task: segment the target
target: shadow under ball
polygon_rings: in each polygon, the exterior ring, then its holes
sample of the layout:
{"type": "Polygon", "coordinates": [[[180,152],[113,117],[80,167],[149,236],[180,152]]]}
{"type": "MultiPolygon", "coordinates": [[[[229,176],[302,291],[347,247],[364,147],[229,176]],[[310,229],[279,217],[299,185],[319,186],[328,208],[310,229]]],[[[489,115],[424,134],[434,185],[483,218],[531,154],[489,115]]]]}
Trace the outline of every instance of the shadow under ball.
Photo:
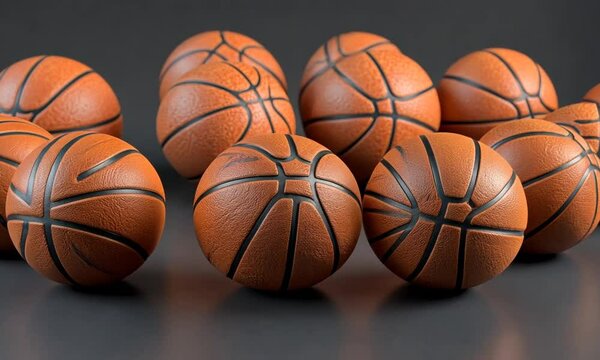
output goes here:
{"type": "Polygon", "coordinates": [[[76,132],[56,138],[44,146],[37,148],[23,161],[15,173],[8,193],[6,209],[9,233],[16,248],[31,267],[46,277],[57,282],[79,286],[92,286],[108,284],[121,280],[137,269],[154,250],[161,236],[165,220],[165,195],[159,176],[148,160],[135,149],[124,141],[108,135],[85,132],[76,132]]]}
{"type": "Polygon", "coordinates": [[[405,140],[386,154],[383,160],[376,167],[368,183],[363,200],[363,216],[366,234],[372,248],[381,261],[398,276],[410,282],[423,287],[450,289],[462,289],[472,287],[489,280],[504,271],[516,256],[521,246],[527,221],[527,207],[525,195],[520,180],[507,162],[486,145],[462,135],[447,133],[436,133],[405,140]]]}
{"type": "Polygon", "coordinates": [[[161,102],[156,119],[157,136],[164,154],[170,163],[181,176],[190,179],[198,179],[217,155],[235,143],[250,136],[274,133],[295,133],[296,129],[294,110],[284,89],[268,74],[255,67],[242,63],[229,63],[221,62],[202,65],[185,75],[170,89],[161,102]]]}
{"type": "Polygon", "coordinates": [[[256,137],[236,144],[217,157],[200,180],[196,193],[194,207],[194,224],[200,245],[208,260],[220,271],[240,284],[257,289],[276,291],[311,287],[329,276],[342,266],[353,251],[361,230],[361,207],[358,186],[348,167],[333,153],[310,139],[294,135],[273,134],[256,137]]]}
{"type": "Polygon", "coordinates": [[[287,90],[287,85],[285,75],[281,67],[273,55],[261,44],[255,40],[245,35],[230,31],[210,31],[197,34],[185,40],[172,51],[161,70],[160,77],[160,98],[162,99],[167,92],[183,75],[201,65],[212,62],[240,62],[257,67],[274,77],[283,88],[287,90]]]}
{"type": "Polygon", "coordinates": [[[13,174],[19,165],[32,151],[48,142],[53,136],[40,127],[28,121],[10,116],[0,114],[0,252],[14,251],[14,247],[10,238],[6,224],[6,210],[5,206],[7,194],[13,174]]]}
{"type": "Polygon", "coordinates": [[[375,35],[362,33],[349,33],[334,37],[317,50],[308,63],[304,71],[300,96],[300,109],[307,136],[329,148],[347,164],[362,187],[366,183],[373,169],[389,149],[405,138],[437,131],[440,124],[440,105],[436,89],[426,71],[416,62],[400,52],[398,48],[386,39],[375,35]]]}
{"type": "Polygon", "coordinates": [[[584,139],[573,130],[544,120],[532,119],[506,123],[491,130],[480,140],[490,146],[508,161],[522,180],[526,195],[529,211],[529,218],[522,252],[544,254],[559,253],[573,247],[588,236],[597,226],[600,219],[598,208],[598,199],[600,191],[599,170],[599,159],[584,139]]]}
{"type": "Polygon", "coordinates": [[[446,72],[438,87],[442,112],[442,122],[441,131],[456,132],[477,139],[481,138],[485,133],[494,127],[508,121],[541,116],[553,111],[558,107],[557,95],[551,79],[540,65],[526,55],[515,50],[499,48],[490,48],[471,53],[456,61],[446,72]]]}
{"type": "Polygon", "coordinates": [[[19,61],[0,72],[0,112],[29,120],[53,134],[59,134],[76,131],[91,131],[120,137],[122,133],[123,121],[120,104],[112,88],[100,75],[86,65],[75,60],[59,56],[36,56],[19,61]]]}

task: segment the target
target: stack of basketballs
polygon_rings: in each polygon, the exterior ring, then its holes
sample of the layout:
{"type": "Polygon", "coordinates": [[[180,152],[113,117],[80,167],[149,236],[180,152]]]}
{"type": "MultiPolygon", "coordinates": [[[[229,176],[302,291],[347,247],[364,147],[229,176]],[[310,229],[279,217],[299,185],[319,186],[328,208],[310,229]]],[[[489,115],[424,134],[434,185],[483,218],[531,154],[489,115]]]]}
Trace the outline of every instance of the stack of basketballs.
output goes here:
{"type": "MultiPolygon", "coordinates": [[[[427,288],[465,289],[483,283],[504,271],[519,253],[555,254],[573,247],[592,233],[599,222],[600,85],[589,91],[582,102],[560,108],[553,84],[541,66],[522,53],[510,49],[491,48],[468,54],[450,67],[436,89],[425,70],[390,41],[378,35],[360,32],[340,34],[326,42],[309,60],[300,85],[299,108],[307,137],[296,135],[296,123],[284,73],[273,55],[255,40],[236,32],[210,31],[188,38],[170,54],[160,74],[160,105],[157,116],[157,138],[166,157],[181,177],[199,181],[193,205],[196,233],[205,256],[220,271],[245,286],[274,291],[311,287],[339,269],[352,253],[364,222],[368,241],[379,259],[400,278],[427,288]]],[[[157,244],[164,223],[165,203],[161,181],[149,162],[131,146],[113,136],[120,136],[122,119],[117,98],[103,79],[85,65],[61,57],[38,57],[20,61],[0,73],[0,110],[7,114],[0,122],[0,201],[7,199],[0,238],[4,251],[14,247],[33,268],[55,281],[79,285],[101,285],[122,279],[141,265],[157,244]]]]}

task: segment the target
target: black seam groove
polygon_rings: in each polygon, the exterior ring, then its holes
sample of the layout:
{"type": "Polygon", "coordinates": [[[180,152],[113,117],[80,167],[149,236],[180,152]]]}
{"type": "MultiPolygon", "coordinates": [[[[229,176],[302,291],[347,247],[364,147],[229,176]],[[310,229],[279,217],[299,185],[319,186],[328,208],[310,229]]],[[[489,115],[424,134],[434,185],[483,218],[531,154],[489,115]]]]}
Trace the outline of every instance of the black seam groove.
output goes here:
{"type": "Polygon", "coordinates": [[[309,85],[328,70],[337,65],[341,61],[348,57],[361,53],[364,53],[370,50],[379,46],[385,45],[391,43],[388,41],[380,41],[366,47],[365,48],[351,53],[345,54],[336,60],[332,61],[329,55],[328,46],[328,42],[322,46],[324,50],[324,54],[327,58],[322,61],[326,63],[326,66],[317,72],[307,80],[300,90],[299,95],[301,97],[309,85]]]}
{"type": "Polygon", "coordinates": [[[22,226],[22,230],[19,245],[20,250],[22,258],[27,261],[26,256],[26,242],[28,235],[29,227],[29,223],[28,221],[24,221],[22,226]]]}
{"type": "Polygon", "coordinates": [[[110,123],[118,121],[121,117],[123,115],[119,112],[118,114],[105,120],[100,121],[92,124],[69,128],[57,129],[48,131],[52,134],[66,133],[70,132],[90,130],[91,129],[110,124],[110,123]]]}
{"type": "Polygon", "coordinates": [[[535,228],[525,234],[526,238],[530,238],[534,236],[538,233],[543,230],[561,215],[573,201],[579,192],[579,191],[585,184],[591,172],[594,171],[592,168],[588,168],[584,173],[580,180],[572,192],[559,209],[548,218],[542,223],[535,228]]]}
{"type": "Polygon", "coordinates": [[[293,267],[296,248],[297,235],[299,218],[299,209],[301,202],[293,201],[293,207],[292,214],[290,231],[288,243],[287,256],[285,269],[281,289],[283,292],[289,288],[293,267]]]}
{"type": "Polygon", "coordinates": [[[573,158],[564,163],[557,167],[547,172],[532,178],[526,181],[523,181],[523,187],[525,188],[560,172],[569,168],[577,164],[581,161],[586,158],[587,152],[582,152],[573,158]]]}
{"type": "Polygon", "coordinates": [[[19,87],[15,98],[15,102],[12,109],[0,109],[1,112],[5,112],[9,113],[13,116],[15,116],[19,113],[20,109],[20,104],[24,89],[33,73],[37,68],[48,56],[41,56],[32,66],[28,71],[25,76],[19,87]]]}
{"type": "Polygon", "coordinates": [[[422,142],[427,154],[434,181],[434,185],[437,193],[441,201],[440,209],[436,217],[436,221],[425,250],[414,270],[407,276],[407,280],[410,281],[414,280],[421,272],[427,263],[433,251],[443,224],[443,222],[437,221],[438,218],[443,217],[446,211],[449,201],[444,192],[441,177],[435,156],[429,140],[424,136],[419,136],[422,142]]]}
{"type": "Polygon", "coordinates": [[[113,195],[139,195],[151,197],[155,198],[165,204],[165,199],[158,193],[151,191],[143,189],[131,188],[119,188],[117,189],[113,189],[94,191],[75,195],[64,198],[57,200],[51,201],[51,208],[71,203],[76,201],[88,199],[92,199],[97,197],[113,195]]]}
{"type": "Polygon", "coordinates": [[[87,178],[109,166],[117,162],[121,159],[129,155],[134,154],[139,154],[138,150],[132,149],[128,149],[123,151],[122,151],[101,162],[87,170],[80,173],[77,177],[77,181],[81,181],[87,178]]]}
{"type": "Polygon", "coordinates": [[[27,135],[36,137],[41,138],[47,140],[51,140],[45,136],[41,134],[32,132],[24,131],[9,131],[7,132],[2,132],[0,133],[0,137],[6,136],[17,135],[27,135]]]}
{"type": "Polygon", "coordinates": [[[533,131],[529,132],[526,132],[513,135],[505,138],[491,145],[490,147],[495,150],[501,146],[512,141],[523,138],[533,136],[540,136],[563,137],[568,137],[568,135],[547,131],[533,131]]]}
{"type": "Polygon", "coordinates": [[[18,167],[19,163],[13,160],[7,158],[3,156],[0,156],[0,162],[7,164],[15,168],[18,167]]]}

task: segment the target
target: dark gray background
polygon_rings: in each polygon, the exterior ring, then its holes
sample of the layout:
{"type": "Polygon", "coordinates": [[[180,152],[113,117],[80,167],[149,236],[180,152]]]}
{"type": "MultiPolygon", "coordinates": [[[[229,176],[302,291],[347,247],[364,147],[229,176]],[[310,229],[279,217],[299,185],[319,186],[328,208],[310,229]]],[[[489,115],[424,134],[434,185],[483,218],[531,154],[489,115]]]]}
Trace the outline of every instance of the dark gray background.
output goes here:
{"type": "Polygon", "coordinates": [[[157,78],[161,66],[170,51],[184,38],[205,30],[228,29],[245,33],[261,41],[279,60],[288,77],[291,98],[296,101],[299,79],[305,62],[320,44],[336,33],[354,30],[374,31],[391,39],[406,53],[421,63],[436,82],[450,63],[470,51],[489,46],[504,46],[521,50],[540,62],[554,80],[562,104],[576,101],[600,79],[599,1],[374,1],[204,1],[49,1],[37,2],[0,0],[0,68],[27,57],[43,53],[70,56],[90,65],[111,83],[122,102],[125,119],[125,138],[147,155],[162,174],[168,197],[167,227],[161,244],[149,261],[125,283],[104,293],[84,293],[46,281],[18,260],[0,260],[0,359],[265,358],[285,359],[464,358],[514,359],[527,358],[598,358],[600,354],[600,238],[597,234],[578,247],[552,259],[520,259],[499,278],[457,296],[441,296],[411,288],[387,271],[377,260],[362,237],[355,253],[339,272],[310,291],[284,299],[243,289],[216,272],[203,257],[194,237],[190,210],[195,185],[178,178],[168,166],[155,139],[155,114],[157,107],[157,78]]]}

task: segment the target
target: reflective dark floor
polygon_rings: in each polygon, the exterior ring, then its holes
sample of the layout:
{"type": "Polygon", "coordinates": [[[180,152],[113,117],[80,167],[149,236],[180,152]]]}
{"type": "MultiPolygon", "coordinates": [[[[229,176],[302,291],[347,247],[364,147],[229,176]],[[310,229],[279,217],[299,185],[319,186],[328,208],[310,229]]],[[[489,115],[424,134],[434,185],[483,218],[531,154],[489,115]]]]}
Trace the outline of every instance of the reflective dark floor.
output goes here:
{"type": "Polygon", "coordinates": [[[242,288],[221,275],[208,264],[197,245],[191,219],[191,208],[194,186],[179,179],[170,170],[162,171],[168,197],[168,218],[164,237],[157,251],[142,268],[125,282],[106,291],[85,293],[47,281],[32,271],[21,260],[0,260],[0,280],[3,290],[0,294],[0,359],[180,359],[184,358],[229,359],[365,359],[432,358],[455,359],[519,359],[542,358],[596,359],[600,357],[600,260],[600,240],[597,234],[566,254],[544,259],[520,259],[501,276],[477,288],[458,294],[435,294],[408,286],[385,269],[374,256],[363,237],[351,259],[339,272],[313,289],[286,297],[270,295],[242,288]]]}

